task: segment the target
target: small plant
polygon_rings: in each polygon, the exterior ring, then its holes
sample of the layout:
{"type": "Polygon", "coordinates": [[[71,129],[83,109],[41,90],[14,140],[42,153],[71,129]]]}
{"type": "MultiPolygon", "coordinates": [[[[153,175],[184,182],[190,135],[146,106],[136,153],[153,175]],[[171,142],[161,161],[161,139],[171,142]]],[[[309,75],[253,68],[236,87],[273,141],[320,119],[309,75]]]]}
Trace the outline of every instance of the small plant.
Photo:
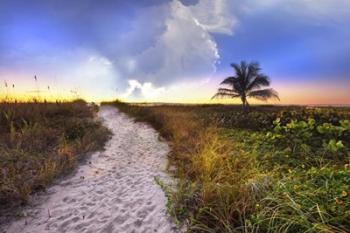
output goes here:
{"type": "Polygon", "coordinates": [[[43,103],[38,102],[18,103],[0,103],[0,207],[17,205],[26,202],[30,194],[36,191],[43,189],[48,185],[57,177],[70,171],[76,164],[79,154],[99,149],[103,146],[109,135],[108,130],[99,123],[94,120],[95,108],[89,106],[84,102],[43,103]]]}
{"type": "Polygon", "coordinates": [[[350,180],[349,123],[350,109],[256,106],[251,106],[250,112],[245,112],[238,106],[205,105],[191,106],[153,106],[116,103],[119,109],[141,121],[149,122],[170,142],[172,150],[169,156],[170,163],[176,167],[174,174],[178,181],[175,189],[169,189],[159,182],[171,200],[168,209],[180,221],[187,221],[189,232],[335,232],[350,232],[349,200],[350,180]]]}

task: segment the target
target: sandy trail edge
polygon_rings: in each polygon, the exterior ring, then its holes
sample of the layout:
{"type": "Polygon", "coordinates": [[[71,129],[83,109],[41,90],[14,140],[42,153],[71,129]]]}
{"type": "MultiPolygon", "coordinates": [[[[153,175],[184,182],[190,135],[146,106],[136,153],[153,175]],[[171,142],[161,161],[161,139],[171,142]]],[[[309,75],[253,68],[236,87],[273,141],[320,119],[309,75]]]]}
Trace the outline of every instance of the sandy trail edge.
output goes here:
{"type": "Polygon", "coordinates": [[[77,233],[143,232],[176,232],[175,226],[170,220],[166,213],[166,199],[164,193],[155,182],[154,177],[159,177],[163,179],[169,179],[164,171],[166,164],[166,156],[169,151],[167,144],[159,141],[157,132],[147,125],[142,123],[136,123],[124,114],[119,112],[116,108],[109,106],[102,106],[98,115],[104,120],[104,125],[113,132],[113,136],[106,146],[105,151],[94,153],[86,164],[81,165],[76,174],[59,182],[48,189],[47,193],[43,194],[36,203],[32,203],[25,211],[26,216],[11,223],[4,228],[5,232],[10,233],[72,232],[77,233]]]}

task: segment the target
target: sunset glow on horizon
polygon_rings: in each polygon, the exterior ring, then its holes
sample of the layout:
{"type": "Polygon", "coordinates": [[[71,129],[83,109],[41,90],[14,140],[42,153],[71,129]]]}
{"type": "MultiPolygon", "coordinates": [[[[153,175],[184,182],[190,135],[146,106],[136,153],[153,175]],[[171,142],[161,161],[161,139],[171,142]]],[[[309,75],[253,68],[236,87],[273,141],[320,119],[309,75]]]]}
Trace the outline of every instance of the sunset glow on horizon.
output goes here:
{"type": "Polygon", "coordinates": [[[286,0],[253,1],[205,0],[98,1],[50,1],[30,0],[19,3],[15,1],[5,0],[0,5],[0,99],[25,101],[34,99],[45,99],[50,101],[80,98],[96,102],[118,99],[135,102],[200,103],[240,103],[240,99],[227,100],[211,99],[223,79],[234,74],[231,63],[238,63],[242,60],[259,62],[263,73],[270,77],[272,87],[279,93],[280,101],[262,102],[248,98],[250,104],[350,105],[350,31],[347,27],[350,23],[350,2],[345,0],[286,0]]]}

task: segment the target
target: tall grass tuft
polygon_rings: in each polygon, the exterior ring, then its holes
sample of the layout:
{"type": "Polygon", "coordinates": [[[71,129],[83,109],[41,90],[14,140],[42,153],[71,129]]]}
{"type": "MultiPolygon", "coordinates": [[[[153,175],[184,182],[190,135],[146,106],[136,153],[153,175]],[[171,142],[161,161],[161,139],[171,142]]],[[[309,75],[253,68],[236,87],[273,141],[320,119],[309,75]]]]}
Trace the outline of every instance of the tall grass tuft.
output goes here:
{"type": "Polygon", "coordinates": [[[170,143],[172,150],[169,155],[170,167],[175,166],[176,170],[173,174],[177,180],[177,187],[170,196],[168,193],[169,211],[180,222],[187,223],[189,232],[350,232],[349,198],[350,186],[350,110],[346,108],[324,108],[253,106],[249,112],[243,112],[239,106],[201,105],[192,106],[184,105],[152,105],[128,104],[117,102],[114,105],[137,120],[148,122],[162,134],[170,143]]]}
{"type": "Polygon", "coordinates": [[[0,207],[11,206],[26,203],[30,194],[38,190],[42,190],[48,185],[57,177],[68,172],[75,166],[77,161],[87,152],[101,149],[108,137],[109,133],[107,129],[94,119],[97,110],[97,106],[89,105],[80,99],[79,101],[50,103],[32,102],[23,103],[7,102],[0,103],[0,207]]]}

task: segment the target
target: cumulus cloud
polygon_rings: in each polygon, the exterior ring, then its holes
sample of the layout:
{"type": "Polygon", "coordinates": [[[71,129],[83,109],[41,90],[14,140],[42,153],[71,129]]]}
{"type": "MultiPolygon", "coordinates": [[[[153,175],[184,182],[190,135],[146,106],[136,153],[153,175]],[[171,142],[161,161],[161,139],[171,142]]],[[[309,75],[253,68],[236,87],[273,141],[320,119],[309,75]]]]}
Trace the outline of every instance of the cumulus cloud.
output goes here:
{"type": "Polygon", "coordinates": [[[43,76],[56,76],[64,83],[76,87],[88,93],[93,92],[105,93],[106,87],[125,91],[124,95],[129,97],[152,98],[162,94],[161,90],[175,83],[190,79],[196,80],[215,72],[217,63],[220,58],[216,42],[213,35],[217,33],[232,35],[236,20],[231,12],[231,0],[153,0],[151,1],[123,2],[107,1],[104,5],[92,0],[83,5],[77,2],[66,1],[42,3],[38,1],[34,1],[20,9],[10,1],[5,1],[0,16],[0,48],[4,51],[0,55],[0,69],[12,69],[30,73],[39,73],[43,76]]]}
{"type": "Polygon", "coordinates": [[[107,1],[103,4],[97,1],[77,2],[49,2],[41,4],[37,2],[26,5],[26,10],[19,9],[10,1],[6,2],[4,9],[0,10],[0,48],[6,47],[0,55],[0,66],[25,69],[31,73],[53,74],[64,82],[70,82],[70,86],[76,86],[88,93],[105,93],[105,88],[124,90],[124,96],[142,98],[152,98],[164,94],[163,90],[170,86],[188,79],[199,80],[215,72],[217,63],[220,58],[217,45],[213,35],[217,33],[232,35],[236,21],[232,14],[232,0],[154,0],[150,1],[107,1]],[[10,30],[3,31],[6,27],[10,30]]]}
{"type": "Polygon", "coordinates": [[[214,1],[210,0],[201,0],[195,5],[189,7],[193,16],[195,21],[207,31],[213,33],[220,33],[225,34],[232,35],[234,27],[237,21],[232,13],[232,7],[230,3],[226,0],[218,0],[214,1]]]}
{"type": "MultiPolygon", "coordinates": [[[[229,10],[231,6],[228,0],[223,0],[214,1],[208,0],[201,0],[194,4],[187,5],[178,0],[174,0],[164,6],[158,6],[157,11],[168,12],[165,14],[160,12],[158,21],[163,23],[165,29],[159,33],[154,35],[154,43],[139,53],[124,59],[119,59],[117,66],[122,68],[129,79],[152,84],[153,86],[162,87],[191,78],[192,79],[198,79],[215,72],[219,56],[217,45],[211,33],[219,33],[232,35],[235,21],[229,10]]],[[[135,88],[134,82],[129,83],[128,93],[132,90],[136,91],[141,88],[135,88]]],[[[144,30],[132,33],[136,35],[144,30]]],[[[129,93],[128,96],[133,96],[133,93],[129,93]]],[[[154,7],[149,10],[154,12],[154,7]]]]}
{"type": "Polygon", "coordinates": [[[256,0],[244,1],[222,0],[164,0],[96,1],[24,1],[20,4],[10,0],[2,0],[0,11],[0,73],[18,72],[30,77],[35,74],[45,77],[49,82],[51,77],[57,77],[56,82],[68,88],[76,88],[90,95],[105,97],[112,96],[118,87],[118,94],[130,98],[140,99],[160,98],[181,92],[186,88],[189,94],[198,84],[208,82],[217,69],[220,59],[224,63],[252,57],[274,65],[274,70],[300,71],[290,65],[301,63],[301,72],[310,75],[310,69],[314,69],[317,74],[325,75],[322,67],[331,67],[328,72],[333,75],[335,70],[340,70],[342,75],[348,74],[349,48],[347,41],[349,36],[350,0],[256,0]],[[234,53],[221,59],[216,39],[218,34],[235,36],[238,18],[241,27],[234,43],[223,40],[220,48],[234,53]],[[259,46],[250,46],[257,41],[259,46]]]}
{"type": "Polygon", "coordinates": [[[128,82],[129,86],[125,93],[120,97],[125,98],[130,98],[132,94],[134,98],[138,100],[142,99],[151,100],[155,100],[160,97],[164,92],[165,94],[165,88],[163,87],[158,88],[154,87],[152,83],[148,82],[142,83],[136,80],[129,80],[128,82]]]}

